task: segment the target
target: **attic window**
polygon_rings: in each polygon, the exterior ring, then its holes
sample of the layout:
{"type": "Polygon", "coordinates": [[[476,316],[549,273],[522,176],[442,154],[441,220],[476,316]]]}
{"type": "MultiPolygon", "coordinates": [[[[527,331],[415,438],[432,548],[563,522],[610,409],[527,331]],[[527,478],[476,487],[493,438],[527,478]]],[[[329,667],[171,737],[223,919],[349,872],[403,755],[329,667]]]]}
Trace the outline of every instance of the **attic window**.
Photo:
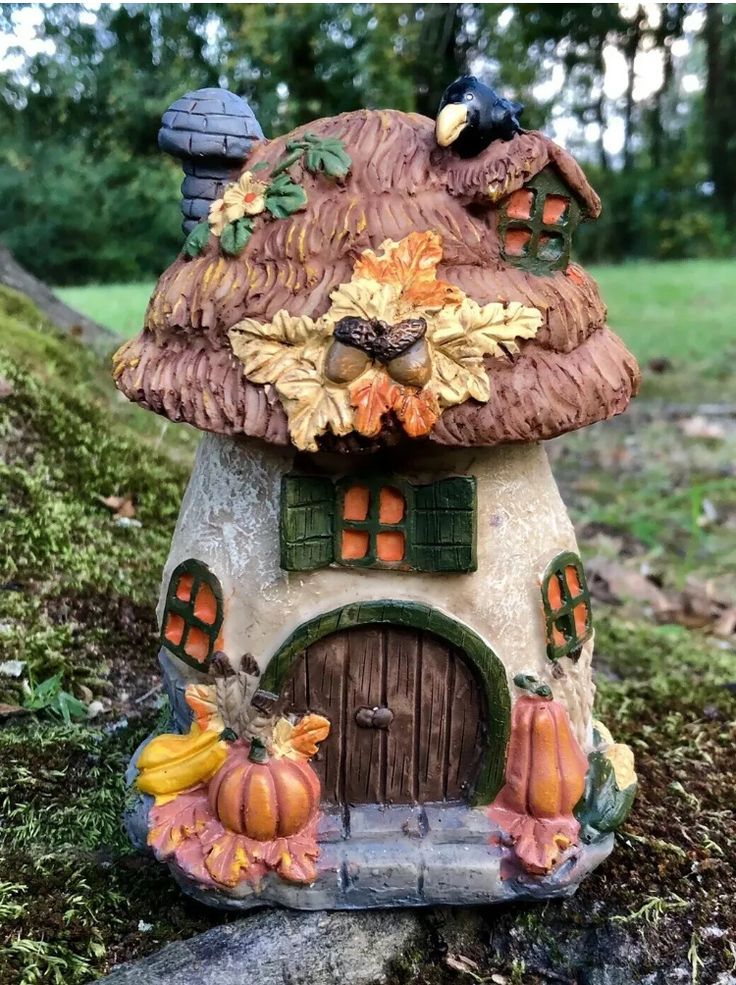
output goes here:
{"type": "Polygon", "coordinates": [[[577,555],[568,552],[557,556],[548,567],[542,580],[542,596],[545,615],[548,657],[555,661],[564,656],[579,657],[582,646],[592,635],[592,624],[590,599],[582,563],[577,555]]]}
{"type": "Polygon", "coordinates": [[[524,187],[515,191],[504,201],[499,217],[499,230],[504,258],[511,264],[527,269],[534,273],[544,273],[566,268],[569,261],[573,232],[580,219],[580,208],[568,189],[552,169],[547,168],[534,178],[524,187]]]}
{"type": "Polygon", "coordinates": [[[161,643],[175,655],[190,665],[202,670],[207,668],[216,647],[222,623],[222,592],[218,581],[206,565],[194,559],[188,559],[178,566],[172,574],[166,596],[166,604],[162,626],[161,643]]]}
{"type": "Polygon", "coordinates": [[[378,475],[359,476],[334,483],[329,477],[285,476],[282,486],[281,515],[281,568],[292,571],[312,570],[334,564],[353,567],[430,571],[470,571],[475,569],[476,513],[476,484],[472,477],[452,477],[425,484],[414,484],[397,477],[378,475]]]}

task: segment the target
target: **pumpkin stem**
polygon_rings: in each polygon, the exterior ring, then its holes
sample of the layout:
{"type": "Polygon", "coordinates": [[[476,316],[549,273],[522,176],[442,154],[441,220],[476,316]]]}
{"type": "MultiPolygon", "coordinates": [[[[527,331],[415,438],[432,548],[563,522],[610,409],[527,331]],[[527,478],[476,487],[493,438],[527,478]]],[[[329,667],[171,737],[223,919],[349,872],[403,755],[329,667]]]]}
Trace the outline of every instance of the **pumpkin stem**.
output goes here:
{"type": "Polygon", "coordinates": [[[269,757],[267,749],[264,743],[259,739],[255,737],[251,741],[250,749],[248,757],[249,761],[258,764],[264,764],[269,761],[269,757]]]}
{"type": "Polygon", "coordinates": [[[546,699],[552,698],[552,692],[550,687],[532,675],[518,674],[514,678],[514,684],[519,688],[527,691],[531,694],[546,699]]]}

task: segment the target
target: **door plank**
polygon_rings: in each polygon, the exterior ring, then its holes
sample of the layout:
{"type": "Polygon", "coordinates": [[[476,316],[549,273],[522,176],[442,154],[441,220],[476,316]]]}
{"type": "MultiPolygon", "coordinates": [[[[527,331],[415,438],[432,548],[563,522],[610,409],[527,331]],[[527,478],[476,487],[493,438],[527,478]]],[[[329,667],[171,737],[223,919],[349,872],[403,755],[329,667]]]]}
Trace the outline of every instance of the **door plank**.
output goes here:
{"type": "Polygon", "coordinates": [[[419,641],[417,631],[394,627],[387,627],[386,638],[386,705],[393,713],[394,717],[389,729],[385,733],[386,756],[384,801],[388,803],[409,803],[415,799],[415,712],[419,655],[419,641]]]}
{"type": "Polygon", "coordinates": [[[356,723],[355,714],[361,706],[371,708],[383,704],[384,690],[383,672],[384,666],[384,635],[380,626],[368,626],[347,634],[348,652],[346,690],[345,743],[348,753],[343,763],[343,789],[346,802],[352,804],[381,802],[381,776],[383,769],[384,751],[379,730],[361,727],[356,723]]]}
{"type": "Polygon", "coordinates": [[[448,738],[447,689],[448,645],[431,634],[421,634],[422,660],[421,699],[419,703],[419,720],[417,724],[419,731],[418,798],[419,802],[433,802],[444,800],[444,772],[448,738]]]}

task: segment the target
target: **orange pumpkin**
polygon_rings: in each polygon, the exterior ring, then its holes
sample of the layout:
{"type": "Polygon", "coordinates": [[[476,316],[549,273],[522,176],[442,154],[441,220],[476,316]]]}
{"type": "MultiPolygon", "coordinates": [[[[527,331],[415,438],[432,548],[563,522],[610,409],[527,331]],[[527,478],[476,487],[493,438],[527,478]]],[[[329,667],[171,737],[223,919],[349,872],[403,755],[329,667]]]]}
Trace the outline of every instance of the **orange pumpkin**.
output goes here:
{"type": "Polygon", "coordinates": [[[516,855],[526,871],[544,873],[554,867],[563,849],[576,841],[579,829],[573,810],[583,794],[589,761],[575,739],[565,707],[553,700],[549,687],[523,675],[515,677],[516,685],[531,692],[519,698],[514,706],[504,785],[489,811],[491,817],[514,838],[516,855]]]}
{"type": "Polygon", "coordinates": [[[271,841],[280,837],[290,837],[300,832],[313,817],[319,806],[321,789],[319,780],[307,761],[270,757],[263,743],[254,738],[250,743],[241,740],[232,744],[225,762],[209,783],[209,807],[225,828],[258,841],[271,841]]]}

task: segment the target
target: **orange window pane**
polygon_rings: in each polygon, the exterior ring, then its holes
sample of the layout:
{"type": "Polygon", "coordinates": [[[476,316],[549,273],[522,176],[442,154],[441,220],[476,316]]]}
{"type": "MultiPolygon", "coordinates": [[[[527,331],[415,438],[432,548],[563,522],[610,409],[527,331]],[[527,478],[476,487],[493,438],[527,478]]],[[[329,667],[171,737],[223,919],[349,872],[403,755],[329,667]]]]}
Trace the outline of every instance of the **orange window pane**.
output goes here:
{"type": "Polygon", "coordinates": [[[580,581],[577,567],[573,565],[568,565],[565,569],[564,574],[568,587],[571,599],[577,597],[581,591],[580,581]]]}
{"type": "Polygon", "coordinates": [[[553,642],[555,646],[565,646],[567,642],[566,637],[556,624],[552,627],[552,636],[553,642]]]}
{"type": "Polygon", "coordinates": [[[405,541],[404,534],[398,531],[392,532],[381,532],[377,534],[376,542],[377,546],[377,556],[381,561],[392,562],[399,561],[403,559],[405,555],[405,541]]]}
{"type": "Polygon", "coordinates": [[[569,203],[569,199],[565,197],[556,195],[547,195],[544,202],[543,213],[543,222],[546,224],[555,224],[560,222],[564,216],[569,203]]]}
{"type": "Polygon", "coordinates": [[[527,252],[529,242],[531,238],[531,232],[526,229],[515,229],[514,228],[506,230],[505,241],[505,251],[508,256],[524,256],[527,252]]]}
{"type": "Polygon", "coordinates": [[[553,575],[548,581],[547,596],[548,603],[551,609],[554,611],[560,608],[563,603],[560,583],[557,576],[553,575]]]}
{"type": "Polygon", "coordinates": [[[169,614],[166,619],[164,635],[169,642],[178,646],[181,642],[185,626],[183,618],[175,614],[169,614]]]}
{"type": "Polygon", "coordinates": [[[525,189],[520,189],[511,194],[508,200],[506,211],[509,218],[518,219],[526,219],[530,218],[534,196],[533,191],[525,189]]]}
{"type": "Polygon", "coordinates": [[[343,517],[346,520],[357,521],[363,521],[367,519],[370,499],[370,493],[368,487],[356,485],[346,490],[344,498],[343,509],[343,517]]]}
{"type": "Polygon", "coordinates": [[[405,513],[405,501],[403,496],[398,489],[391,487],[385,487],[380,490],[379,503],[379,521],[384,524],[394,524],[399,523],[403,520],[405,513]]]}
{"type": "Polygon", "coordinates": [[[364,558],[367,555],[369,546],[369,535],[366,531],[344,530],[342,533],[341,557],[345,560],[355,560],[364,558]]]}
{"type": "Polygon", "coordinates": [[[193,575],[189,574],[185,574],[179,579],[176,590],[176,597],[182,601],[189,601],[191,597],[191,593],[193,582],[193,575]]]}
{"type": "Polygon", "coordinates": [[[575,633],[578,638],[582,638],[586,635],[588,626],[589,614],[588,606],[584,601],[574,607],[573,614],[575,629],[575,633]]]}
{"type": "Polygon", "coordinates": [[[210,643],[209,638],[206,633],[192,626],[189,630],[185,646],[185,652],[194,659],[200,662],[204,662],[208,658],[210,643]]]}
{"type": "Polygon", "coordinates": [[[199,589],[195,600],[194,615],[199,619],[208,624],[213,624],[217,617],[217,600],[209,585],[203,583],[199,589]]]}

